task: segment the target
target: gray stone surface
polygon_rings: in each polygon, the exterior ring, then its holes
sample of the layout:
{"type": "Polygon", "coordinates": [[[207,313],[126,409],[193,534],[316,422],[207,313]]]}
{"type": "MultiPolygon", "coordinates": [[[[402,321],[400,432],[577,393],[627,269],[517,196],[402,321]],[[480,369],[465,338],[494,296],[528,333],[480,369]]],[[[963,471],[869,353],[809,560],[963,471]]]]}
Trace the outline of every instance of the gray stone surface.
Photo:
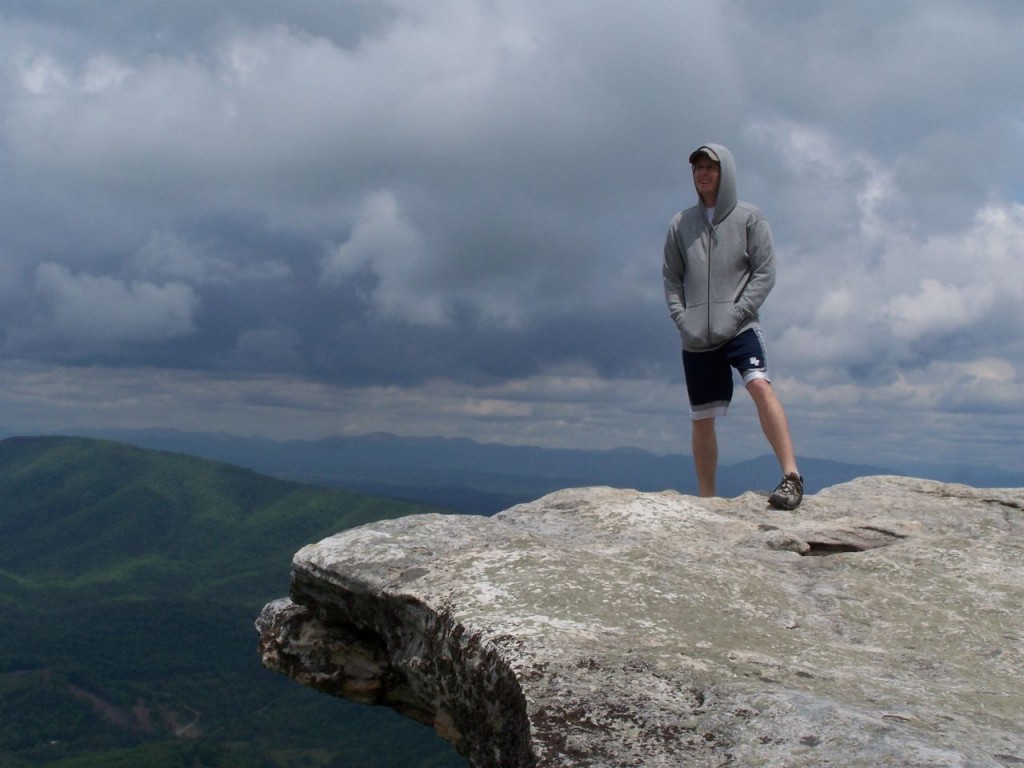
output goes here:
{"type": "Polygon", "coordinates": [[[758,494],[709,501],[680,495],[601,488],[569,489],[492,517],[421,515],[356,528],[302,549],[294,558],[291,596],[267,605],[257,622],[264,665],[332,694],[390,707],[434,726],[477,766],[737,767],[1024,766],[1024,489],[976,489],[905,478],[871,476],[808,497],[798,513],[772,512],[758,494]]]}

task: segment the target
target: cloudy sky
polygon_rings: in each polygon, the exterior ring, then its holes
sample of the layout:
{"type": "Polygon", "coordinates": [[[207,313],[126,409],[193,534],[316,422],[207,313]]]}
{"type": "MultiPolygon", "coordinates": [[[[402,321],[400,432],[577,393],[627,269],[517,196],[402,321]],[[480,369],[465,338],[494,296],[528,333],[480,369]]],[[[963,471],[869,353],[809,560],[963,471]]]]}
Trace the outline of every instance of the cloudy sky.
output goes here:
{"type": "MultiPolygon", "coordinates": [[[[775,234],[779,281],[762,312],[773,376],[801,455],[870,462],[911,458],[1024,467],[1024,79],[1024,5],[1016,1],[706,0],[500,0],[0,0],[0,428],[10,433],[161,426],[288,439],[384,431],[560,447],[639,447],[659,453],[688,452],[689,430],[676,333],[665,308],[660,275],[662,242],[671,215],[695,201],[686,157],[705,140],[727,144],[738,160],[740,197],[762,207],[775,234]]],[[[766,453],[748,397],[741,392],[722,426],[723,462],[766,453]]]]}

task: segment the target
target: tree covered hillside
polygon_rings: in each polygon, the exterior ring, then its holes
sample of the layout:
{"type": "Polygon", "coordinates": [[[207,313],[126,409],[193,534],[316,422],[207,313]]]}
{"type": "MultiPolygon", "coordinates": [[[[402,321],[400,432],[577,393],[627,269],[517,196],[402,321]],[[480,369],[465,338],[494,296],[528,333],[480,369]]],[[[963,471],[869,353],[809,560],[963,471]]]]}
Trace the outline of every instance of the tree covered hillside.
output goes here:
{"type": "Polygon", "coordinates": [[[349,527],[376,520],[432,510],[422,506],[272,479],[244,469],[179,454],[140,449],[116,442],[71,438],[9,438],[0,447],[0,766],[66,768],[198,766],[424,767],[461,766],[467,764],[428,729],[382,708],[368,708],[324,696],[260,668],[253,622],[264,602],[287,594],[290,558],[299,547],[349,527]]]}

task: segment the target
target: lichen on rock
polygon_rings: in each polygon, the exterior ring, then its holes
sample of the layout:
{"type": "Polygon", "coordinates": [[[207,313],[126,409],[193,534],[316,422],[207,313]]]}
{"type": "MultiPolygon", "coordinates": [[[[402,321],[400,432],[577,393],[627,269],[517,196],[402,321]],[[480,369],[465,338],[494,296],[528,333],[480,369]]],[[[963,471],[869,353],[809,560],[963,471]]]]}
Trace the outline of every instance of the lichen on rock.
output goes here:
{"type": "Polygon", "coordinates": [[[290,597],[267,604],[257,623],[263,664],[330,694],[390,707],[432,726],[480,768],[755,766],[1009,766],[1024,761],[1024,489],[977,489],[906,478],[872,476],[809,496],[797,513],[771,511],[757,493],[717,500],[607,488],[567,489],[488,517],[429,514],[384,521],[350,530],[306,547],[295,555],[290,597]]]}

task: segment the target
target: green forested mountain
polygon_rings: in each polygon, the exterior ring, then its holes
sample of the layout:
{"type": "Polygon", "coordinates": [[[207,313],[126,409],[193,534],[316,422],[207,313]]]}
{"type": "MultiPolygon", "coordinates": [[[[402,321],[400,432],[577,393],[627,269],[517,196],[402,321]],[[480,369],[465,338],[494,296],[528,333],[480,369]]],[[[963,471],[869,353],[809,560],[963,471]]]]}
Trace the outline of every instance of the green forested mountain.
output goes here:
{"type": "Polygon", "coordinates": [[[0,764],[6,768],[45,766],[52,768],[198,768],[208,766],[411,768],[466,766],[466,762],[428,729],[383,708],[370,708],[327,697],[260,668],[253,622],[264,602],[287,594],[290,557],[303,545],[357,524],[429,510],[422,506],[277,480],[244,469],[178,454],[142,449],[115,442],[72,438],[10,438],[0,442],[0,764]]]}

